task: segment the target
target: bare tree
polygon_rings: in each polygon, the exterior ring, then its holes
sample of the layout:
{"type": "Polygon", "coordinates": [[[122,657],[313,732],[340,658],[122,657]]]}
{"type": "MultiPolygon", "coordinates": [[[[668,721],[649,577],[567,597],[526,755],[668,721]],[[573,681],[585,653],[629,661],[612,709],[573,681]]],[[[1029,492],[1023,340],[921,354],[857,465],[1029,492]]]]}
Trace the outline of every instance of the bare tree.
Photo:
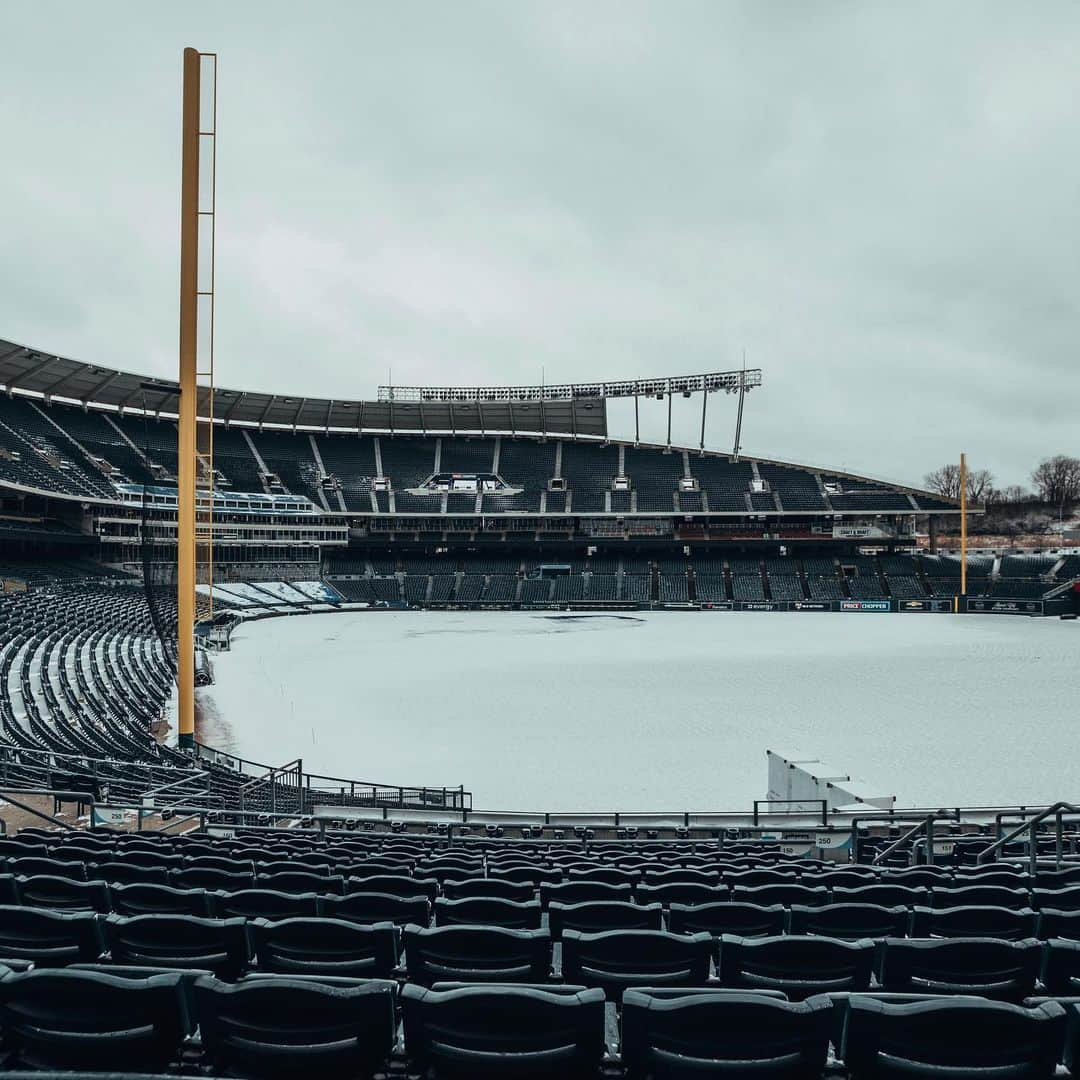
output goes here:
{"type": "Polygon", "coordinates": [[[924,477],[924,483],[927,489],[936,493],[947,499],[959,499],[959,468],[957,464],[949,463],[928,474],[924,477]]]}
{"type": "Polygon", "coordinates": [[[1055,505],[1063,513],[1066,504],[1080,498],[1080,459],[1067,455],[1059,454],[1045,459],[1039,463],[1032,473],[1032,480],[1041,499],[1046,502],[1055,505]]]}
{"type": "MultiPolygon", "coordinates": [[[[928,490],[935,492],[945,498],[958,501],[960,496],[960,469],[957,464],[949,463],[924,476],[924,484],[928,490]]],[[[966,487],[968,500],[975,503],[994,502],[994,479],[992,473],[986,469],[968,470],[966,487]]]]}
{"type": "Polygon", "coordinates": [[[999,503],[1006,504],[1011,504],[1022,503],[1032,501],[1034,497],[1033,493],[1021,486],[1013,484],[1006,487],[997,493],[999,503]]]}

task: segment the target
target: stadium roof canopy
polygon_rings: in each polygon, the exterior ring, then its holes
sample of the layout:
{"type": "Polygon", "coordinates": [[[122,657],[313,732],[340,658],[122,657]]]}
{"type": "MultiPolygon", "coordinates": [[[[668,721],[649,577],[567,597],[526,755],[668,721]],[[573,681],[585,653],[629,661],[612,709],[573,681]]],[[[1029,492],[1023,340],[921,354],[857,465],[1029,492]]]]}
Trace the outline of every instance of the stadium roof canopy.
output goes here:
{"type": "MultiPolygon", "coordinates": [[[[657,397],[737,391],[742,383],[749,390],[761,384],[761,372],[756,370],[614,382],[508,387],[379,387],[376,400],[349,400],[216,388],[214,396],[214,419],[228,423],[326,431],[450,432],[501,432],[607,438],[607,397],[657,397]]],[[[173,417],[179,413],[179,383],[73,360],[0,339],[0,384],[9,394],[16,391],[89,406],[173,417]]]]}

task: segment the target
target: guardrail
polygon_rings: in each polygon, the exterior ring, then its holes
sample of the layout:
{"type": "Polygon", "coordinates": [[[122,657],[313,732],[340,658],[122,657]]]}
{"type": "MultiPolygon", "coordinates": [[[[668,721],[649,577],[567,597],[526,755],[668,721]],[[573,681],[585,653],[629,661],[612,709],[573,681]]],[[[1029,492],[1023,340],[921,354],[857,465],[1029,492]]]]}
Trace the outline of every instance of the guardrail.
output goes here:
{"type": "MultiPolygon", "coordinates": [[[[1066,815],[1080,815],[1080,808],[1070,803],[1061,801],[1037,813],[991,844],[977,856],[977,863],[985,863],[998,852],[1003,850],[1005,846],[1025,833],[1029,832],[1029,864],[1031,872],[1035,874],[1038,858],[1037,830],[1040,824],[1051,817],[1055,818],[1055,865],[1060,869],[1063,852],[1063,822],[1066,815]]],[[[1019,816],[1026,817],[1027,811],[1020,809],[1014,814],[1007,812],[998,816],[999,827],[1003,816],[1019,816]]]]}

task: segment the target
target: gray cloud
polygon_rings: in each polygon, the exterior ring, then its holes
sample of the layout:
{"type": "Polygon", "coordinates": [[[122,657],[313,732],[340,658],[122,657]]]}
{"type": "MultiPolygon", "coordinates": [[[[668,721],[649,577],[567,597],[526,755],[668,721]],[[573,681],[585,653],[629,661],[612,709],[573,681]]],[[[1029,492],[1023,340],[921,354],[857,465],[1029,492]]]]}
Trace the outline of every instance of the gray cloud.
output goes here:
{"type": "MultiPolygon", "coordinates": [[[[1040,454],[1080,450],[1076,436],[1080,159],[1073,130],[1080,78],[1080,10],[1074,3],[669,3],[188,3],[181,7],[117,1],[94,7],[41,0],[32,5],[0,4],[0,29],[7,45],[0,125],[5,134],[0,184],[0,334],[67,355],[166,376],[175,368],[180,49],[187,44],[220,52],[218,379],[222,385],[364,397],[391,372],[397,382],[548,381],[690,372],[749,363],[765,368],[765,388],[749,400],[744,446],[753,453],[851,468],[909,481],[963,449],[1006,482],[1021,481],[1040,454]]],[[[727,447],[734,403],[713,399],[709,443],[727,447]]],[[[696,445],[698,408],[676,402],[676,435],[696,445]]],[[[645,434],[663,436],[664,408],[648,412],[645,434]]]]}

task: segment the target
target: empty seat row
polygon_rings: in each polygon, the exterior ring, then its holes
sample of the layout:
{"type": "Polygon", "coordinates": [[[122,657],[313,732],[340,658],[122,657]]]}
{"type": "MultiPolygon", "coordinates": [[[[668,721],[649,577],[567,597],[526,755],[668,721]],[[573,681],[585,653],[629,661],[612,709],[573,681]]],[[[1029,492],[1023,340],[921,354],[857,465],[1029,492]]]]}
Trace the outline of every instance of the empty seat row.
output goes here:
{"type": "MultiPolygon", "coordinates": [[[[277,920],[160,915],[99,917],[82,913],[61,914],[30,908],[0,908],[0,962],[29,962],[40,968],[107,961],[117,965],[204,970],[234,980],[251,968],[274,973],[388,978],[402,967],[404,978],[425,985],[447,981],[547,982],[553,977],[552,937],[548,930],[451,924],[432,928],[388,923],[360,924],[334,918],[300,917],[277,920]]],[[[1065,940],[958,938],[852,940],[810,935],[748,937],[707,932],[673,933],[650,928],[587,932],[561,927],[561,980],[600,987],[613,996],[632,985],[705,985],[715,965],[721,985],[737,988],[776,989],[796,998],[823,991],[866,990],[874,979],[885,989],[909,992],[968,993],[1016,1001],[1033,993],[1038,978],[1051,994],[1080,992],[1080,942],[1065,940]]]]}
{"type": "MultiPolygon", "coordinates": [[[[555,988],[500,985],[404,987],[398,1000],[394,982],[262,977],[227,985],[210,976],[163,973],[144,978],[95,971],[5,972],[0,980],[0,1023],[8,1069],[165,1072],[185,1062],[215,1075],[246,1077],[301,1076],[368,1078],[392,1068],[400,1057],[409,1072],[431,1078],[598,1077],[608,1051],[604,993],[578,984],[555,988]],[[403,1050],[395,1051],[400,1014],[403,1050]]],[[[886,997],[817,994],[795,1002],[776,994],[682,987],[643,987],[627,991],[622,999],[617,1056],[628,1078],[677,1080],[703,1076],[810,1078],[823,1076],[830,1052],[855,1077],[1021,1077],[1039,1080],[1053,1076],[1060,1061],[1071,1069],[1078,1053],[1077,1005],[1047,1001],[1027,1007],[975,998],[902,1000],[886,997]]]]}

